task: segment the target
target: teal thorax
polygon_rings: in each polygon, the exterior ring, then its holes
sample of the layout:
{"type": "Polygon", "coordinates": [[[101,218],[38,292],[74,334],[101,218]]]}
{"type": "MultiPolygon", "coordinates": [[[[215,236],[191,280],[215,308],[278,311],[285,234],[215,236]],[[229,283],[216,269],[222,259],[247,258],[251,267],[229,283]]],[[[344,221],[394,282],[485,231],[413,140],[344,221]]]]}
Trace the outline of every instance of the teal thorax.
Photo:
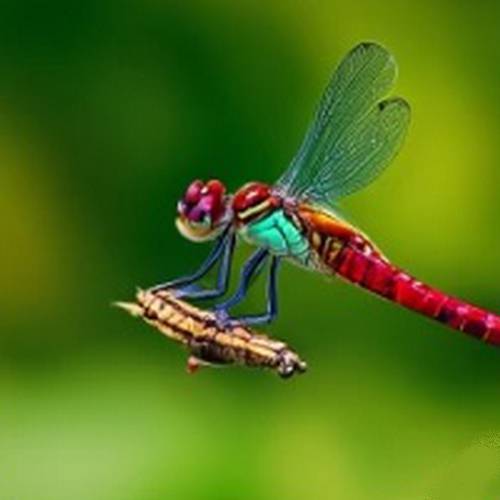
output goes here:
{"type": "Polygon", "coordinates": [[[240,233],[247,242],[254,245],[268,249],[273,255],[286,256],[298,261],[302,264],[306,264],[309,256],[309,245],[306,239],[299,229],[285,214],[282,209],[278,209],[269,214],[253,222],[248,223],[240,229],[240,233]]]}

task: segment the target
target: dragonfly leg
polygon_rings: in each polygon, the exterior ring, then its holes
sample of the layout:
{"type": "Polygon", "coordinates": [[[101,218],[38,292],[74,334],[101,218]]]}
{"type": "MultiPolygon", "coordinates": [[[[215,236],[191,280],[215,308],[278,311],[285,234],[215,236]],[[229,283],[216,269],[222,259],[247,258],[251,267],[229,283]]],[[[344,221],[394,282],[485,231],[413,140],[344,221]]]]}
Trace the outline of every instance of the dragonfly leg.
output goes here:
{"type": "Polygon", "coordinates": [[[272,256],[269,272],[267,287],[267,308],[265,313],[241,316],[231,316],[228,310],[242,301],[246,295],[251,282],[252,277],[261,270],[263,265],[269,254],[267,250],[258,250],[245,265],[242,272],[239,288],[232,297],[226,301],[216,306],[216,316],[219,323],[225,327],[237,324],[253,325],[267,323],[271,322],[276,316],[278,311],[277,292],[277,274],[280,261],[280,257],[272,256]]]}
{"type": "Polygon", "coordinates": [[[226,231],[219,239],[207,258],[195,273],[164,283],[155,286],[151,288],[152,292],[168,289],[176,289],[176,296],[197,299],[205,299],[216,298],[223,295],[227,291],[229,280],[233,252],[235,244],[235,237],[234,233],[230,231],[226,231]],[[220,259],[221,263],[218,272],[216,286],[212,289],[204,289],[195,282],[204,277],[216,264],[220,259]]]}
{"type": "Polygon", "coordinates": [[[229,286],[229,280],[231,272],[232,259],[236,240],[235,235],[231,234],[223,249],[220,265],[218,270],[215,288],[209,289],[203,289],[196,285],[193,287],[185,287],[178,290],[176,294],[179,298],[183,297],[201,300],[214,299],[223,296],[226,292],[229,286]]]}

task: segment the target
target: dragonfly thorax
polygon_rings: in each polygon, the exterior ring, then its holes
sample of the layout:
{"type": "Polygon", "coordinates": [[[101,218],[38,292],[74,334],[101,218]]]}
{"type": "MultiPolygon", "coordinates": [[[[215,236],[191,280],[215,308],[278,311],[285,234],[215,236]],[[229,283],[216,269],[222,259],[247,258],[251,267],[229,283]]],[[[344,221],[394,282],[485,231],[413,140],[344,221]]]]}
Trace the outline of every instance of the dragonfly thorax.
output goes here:
{"type": "Polygon", "coordinates": [[[264,248],[274,255],[290,257],[303,263],[307,256],[307,243],[300,230],[287,214],[286,201],[282,197],[275,193],[271,187],[265,184],[254,182],[245,185],[235,194],[232,203],[234,222],[239,234],[250,244],[264,248]]]}
{"type": "Polygon", "coordinates": [[[232,208],[235,221],[238,226],[254,221],[272,212],[282,204],[281,199],[273,194],[270,186],[262,183],[255,182],[251,182],[239,189],[234,196],[232,203],[232,208]]]}

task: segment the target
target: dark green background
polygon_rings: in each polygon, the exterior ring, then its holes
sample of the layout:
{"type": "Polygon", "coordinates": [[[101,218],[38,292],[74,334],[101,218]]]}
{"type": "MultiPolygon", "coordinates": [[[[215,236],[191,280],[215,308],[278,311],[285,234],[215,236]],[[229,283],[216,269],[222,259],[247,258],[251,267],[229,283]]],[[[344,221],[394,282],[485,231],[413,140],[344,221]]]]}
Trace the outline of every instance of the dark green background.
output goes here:
{"type": "MultiPolygon", "coordinates": [[[[193,378],[184,373],[185,353],[143,324],[110,307],[112,300],[132,298],[136,284],[144,286],[193,270],[209,248],[187,242],[177,234],[173,224],[176,200],[192,178],[220,177],[232,189],[251,179],[273,182],[293,156],[328,77],[341,56],[360,40],[377,40],[393,50],[401,68],[397,91],[413,104],[413,121],[405,148],[384,177],[367,190],[346,201],[345,209],[394,261],[427,282],[500,312],[500,229],[498,224],[500,171],[500,15],[498,2],[296,1],[119,1],[53,2],[5,0],[0,7],[0,498],[13,500],[298,499],[500,499],[500,352],[348,286],[285,265],[280,278],[281,317],[269,331],[288,341],[310,362],[306,376],[283,382],[270,373],[233,368],[203,371],[193,378]]],[[[256,292],[247,307],[251,309],[261,305],[256,292]]],[[[239,265],[250,250],[240,250],[236,259],[239,265]]]]}

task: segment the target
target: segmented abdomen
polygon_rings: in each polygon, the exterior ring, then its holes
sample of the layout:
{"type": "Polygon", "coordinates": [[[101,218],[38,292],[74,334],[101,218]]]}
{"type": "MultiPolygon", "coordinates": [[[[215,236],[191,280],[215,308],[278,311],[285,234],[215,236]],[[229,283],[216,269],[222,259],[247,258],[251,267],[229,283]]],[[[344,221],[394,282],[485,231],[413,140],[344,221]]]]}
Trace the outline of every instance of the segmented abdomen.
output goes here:
{"type": "Polygon", "coordinates": [[[445,294],[438,290],[422,283],[400,269],[394,266],[375,253],[365,252],[346,243],[336,255],[335,260],[329,262],[329,268],[347,280],[403,306],[491,344],[500,345],[500,317],[492,313],[445,294]]]}

